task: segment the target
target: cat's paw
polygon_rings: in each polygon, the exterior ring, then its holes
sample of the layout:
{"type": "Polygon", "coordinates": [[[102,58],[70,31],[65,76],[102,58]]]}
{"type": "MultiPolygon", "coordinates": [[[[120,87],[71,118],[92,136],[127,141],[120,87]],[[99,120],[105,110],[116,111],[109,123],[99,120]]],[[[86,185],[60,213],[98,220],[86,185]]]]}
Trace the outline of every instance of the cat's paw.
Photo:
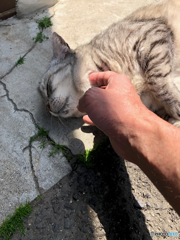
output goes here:
{"type": "Polygon", "coordinates": [[[176,102],[171,104],[168,106],[168,109],[166,105],[166,109],[170,116],[171,116],[176,119],[179,119],[180,121],[180,102],[176,102]]]}

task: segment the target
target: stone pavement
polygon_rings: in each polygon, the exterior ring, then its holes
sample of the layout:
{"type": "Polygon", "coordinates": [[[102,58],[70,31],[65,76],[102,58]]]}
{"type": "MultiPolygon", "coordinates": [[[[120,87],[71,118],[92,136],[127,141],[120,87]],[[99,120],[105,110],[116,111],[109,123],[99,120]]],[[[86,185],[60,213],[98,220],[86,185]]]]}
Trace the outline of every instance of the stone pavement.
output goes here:
{"type": "MultiPolygon", "coordinates": [[[[65,157],[61,153],[49,158],[49,153],[51,150],[51,145],[47,143],[44,149],[39,147],[41,143],[38,139],[31,144],[30,138],[38,132],[37,125],[49,131],[49,139],[67,147],[73,156],[86,149],[90,149],[98,138],[101,138],[101,132],[96,133],[96,130],[90,131],[88,127],[83,125],[82,119],[71,119],[60,121],[56,118],[50,115],[44,107],[43,102],[38,90],[38,85],[41,80],[42,76],[45,72],[52,56],[51,35],[54,31],[63,37],[68,43],[71,49],[90,40],[98,33],[106,28],[112,23],[121,19],[136,9],[147,4],[156,1],[152,0],[145,1],[141,0],[120,0],[106,1],[61,0],[54,6],[46,10],[40,11],[36,14],[19,19],[14,17],[10,19],[0,22],[0,117],[1,121],[0,128],[0,188],[1,192],[0,197],[0,225],[6,217],[6,216],[13,213],[16,207],[27,201],[33,201],[40,193],[47,197],[57,191],[57,194],[51,199],[54,213],[59,212],[57,204],[64,199],[62,194],[58,200],[62,185],[66,190],[72,193],[68,188],[69,181],[79,193],[79,184],[82,174],[82,179],[86,179],[89,174],[88,169],[81,169],[76,172],[73,171],[74,165],[69,163],[65,157]],[[39,31],[36,21],[41,19],[45,16],[51,17],[53,26],[44,30],[43,34],[50,37],[41,43],[35,43],[33,39],[39,31]],[[16,66],[17,61],[21,57],[25,58],[24,64],[16,66]]],[[[41,214],[41,209],[38,208],[46,209],[40,199],[37,205],[37,214],[41,214]]],[[[69,224],[68,220],[63,220],[68,229],[69,224]]],[[[92,179],[96,178],[96,174],[91,172],[92,179]]],[[[80,238],[64,237],[67,239],[81,239],[80,238]]],[[[44,225],[38,229],[45,229],[47,225],[44,225]]],[[[41,221],[36,220],[36,228],[37,226],[41,221]]],[[[79,209],[83,215],[84,209],[79,209]]],[[[76,205],[72,209],[72,216],[76,205]]],[[[43,239],[57,239],[55,238],[42,238],[43,239]]],[[[40,239],[31,237],[27,239],[40,239]]],[[[55,224],[53,229],[57,229],[55,224]]],[[[82,239],[92,239],[87,237],[82,239]]],[[[76,208],[84,207],[83,205],[76,208]]],[[[139,213],[140,218],[143,216],[139,213]]],[[[82,197],[79,201],[83,201],[82,197]]],[[[110,224],[108,228],[110,232],[110,224]]]]}

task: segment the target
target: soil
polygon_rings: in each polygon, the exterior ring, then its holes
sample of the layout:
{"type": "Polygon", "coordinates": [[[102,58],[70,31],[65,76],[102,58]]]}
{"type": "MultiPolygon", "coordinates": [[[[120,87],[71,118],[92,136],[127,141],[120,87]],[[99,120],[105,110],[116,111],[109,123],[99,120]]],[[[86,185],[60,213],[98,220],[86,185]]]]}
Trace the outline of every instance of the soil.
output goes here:
{"type": "Polygon", "coordinates": [[[151,182],[137,166],[118,157],[113,150],[108,140],[105,140],[92,159],[94,166],[91,168],[81,166],[75,157],[69,152],[71,159],[72,172],[61,180],[48,191],[43,194],[38,200],[34,200],[31,204],[33,207],[33,211],[29,218],[24,221],[26,235],[16,234],[11,238],[14,240],[62,240],[66,239],[71,240],[116,240],[125,239],[138,240],[163,239],[169,237],[157,236],[153,237],[151,232],[158,233],[171,233],[176,231],[179,235],[171,238],[180,240],[180,218],[154,186],[151,182]]]}

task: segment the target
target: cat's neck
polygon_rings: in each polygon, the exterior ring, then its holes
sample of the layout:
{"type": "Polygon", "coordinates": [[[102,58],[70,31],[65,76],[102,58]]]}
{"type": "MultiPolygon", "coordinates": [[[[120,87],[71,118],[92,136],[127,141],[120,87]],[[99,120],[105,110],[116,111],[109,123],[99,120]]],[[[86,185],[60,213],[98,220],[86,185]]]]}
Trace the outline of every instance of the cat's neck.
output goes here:
{"type": "MultiPolygon", "coordinates": [[[[112,42],[108,41],[107,42],[105,47],[102,47],[102,46],[101,42],[96,41],[96,38],[89,43],[90,44],[82,45],[76,49],[76,57],[77,55],[76,67],[78,67],[78,71],[76,71],[80,73],[80,79],[84,79],[84,75],[91,73],[89,72],[106,71],[113,71],[120,74],[125,74],[132,79],[134,75],[137,74],[137,69],[139,69],[139,65],[137,63],[136,58],[131,46],[130,46],[128,50],[131,52],[127,52],[127,50],[128,49],[123,49],[124,43],[122,43],[121,39],[117,39],[118,43],[118,50],[115,45],[113,47],[112,42]]],[[[104,41],[103,37],[101,41],[104,41]]]]}

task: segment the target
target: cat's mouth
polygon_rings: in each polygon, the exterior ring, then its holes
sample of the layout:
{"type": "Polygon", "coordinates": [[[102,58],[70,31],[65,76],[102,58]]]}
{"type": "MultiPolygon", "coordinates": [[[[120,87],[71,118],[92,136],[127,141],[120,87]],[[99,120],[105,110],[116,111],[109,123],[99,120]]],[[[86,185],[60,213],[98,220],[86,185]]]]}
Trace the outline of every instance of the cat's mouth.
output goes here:
{"type": "Polygon", "coordinates": [[[59,103],[58,101],[58,104],[55,100],[54,102],[52,101],[51,105],[49,102],[46,106],[46,108],[52,115],[57,117],[62,115],[66,115],[70,112],[69,111],[67,108],[69,104],[69,97],[67,97],[65,101],[63,103],[59,103]]]}
{"type": "Polygon", "coordinates": [[[52,112],[50,109],[49,111],[52,115],[57,117],[61,116],[65,117],[67,114],[68,116],[69,110],[67,110],[61,111],[61,110],[57,112],[52,112]]]}

